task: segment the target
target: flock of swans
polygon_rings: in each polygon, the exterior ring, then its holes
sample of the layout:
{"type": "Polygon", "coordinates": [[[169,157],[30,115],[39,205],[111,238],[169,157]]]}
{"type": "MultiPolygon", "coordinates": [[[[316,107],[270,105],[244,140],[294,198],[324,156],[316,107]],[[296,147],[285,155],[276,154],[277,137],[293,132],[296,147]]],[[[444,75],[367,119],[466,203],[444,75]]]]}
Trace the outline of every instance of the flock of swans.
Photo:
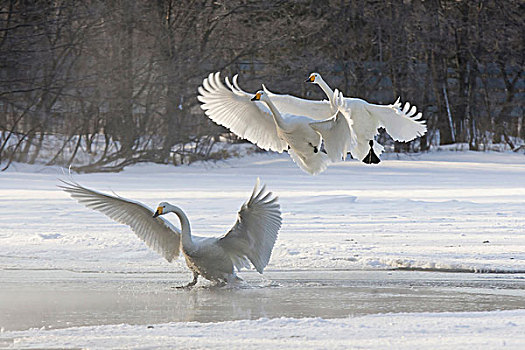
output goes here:
{"type": "MultiPolygon", "coordinates": [[[[344,161],[348,153],[367,164],[379,163],[383,147],[373,139],[381,126],[396,141],[409,141],[426,133],[426,127],[415,107],[406,102],[403,108],[398,99],[393,105],[376,105],[357,98],[344,97],[338,90],[333,91],[318,73],[311,73],[306,82],[318,84],[329,100],[308,100],[289,95],[271,93],[265,86],[254,94],[246,92],[239,87],[236,74],[231,82],[226,77],[224,86],[218,72],[209,75],[198,89],[202,109],[210,119],[260,147],[280,153],[286,151],[300,168],[311,174],[318,174],[324,171],[331,162],[344,161]]],[[[101,212],[117,222],[127,225],[146,245],[157,252],[170,262],[182,253],[189,268],[193,273],[193,280],[182,288],[192,287],[197,283],[199,275],[220,285],[241,280],[235,273],[242,268],[249,268],[251,263],[261,274],[269,261],[282,221],[280,209],[276,196],[261,186],[258,179],[250,197],[240,208],[237,220],[231,229],[221,237],[200,237],[192,234],[189,220],[181,208],[162,201],[154,211],[141,203],[89,189],[73,181],[64,181],[58,186],[80,203],[87,207],[101,212]],[[180,222],[180,230],[161,216],[174,212],[180,222]]]]}
{"type": "Polygon", "coordinates": [[[209,74],[198,89],[201,107],[209,118],[218,124],[224,126],[237,135],[255,144],[262,149],[280,152],[287,151],[295,163],[303,170],[314,175],[323,172],[331,162],[344,161],[349,150],[351,156],[368,164],[381,162],[379,158],[384,148],[374,139],[381,127],[396,141],[410,141],[426,133],[426,125],[416,107],[407,102],[403,107],[398,98],[394,104],[388,105],[371,104],[362,99],[347,97],[337,90],[333,91],[318,73],[311,73],[306,82],[319,85],[329,100],[308,100],[289,95],[271,93],[263,84],[262,89],[254,94],[242,90],[238,84],[238,74],[230,81],[227,76],[223,85],[219,72],[209,74]]]}

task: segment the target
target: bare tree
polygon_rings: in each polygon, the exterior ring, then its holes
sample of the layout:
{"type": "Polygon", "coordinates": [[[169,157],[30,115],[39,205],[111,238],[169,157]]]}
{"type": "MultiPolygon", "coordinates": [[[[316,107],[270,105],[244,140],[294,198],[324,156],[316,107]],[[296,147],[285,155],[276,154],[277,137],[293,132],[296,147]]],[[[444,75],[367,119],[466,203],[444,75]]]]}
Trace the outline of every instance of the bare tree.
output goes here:
{"type": "Polygon", "coordinates": [[[167,0],[145,1],[120,0],[56,1],[35,4],[17,0],[4,0],[0,6],[0,161],[6,169],[12,161],[72,165],[77,171],[119,171],[129,164],[151,162],[178,164],[226,156],[213,145],[229,132],[210,121],[200,109],[195,90],[209,72],[242,73],[242,84],[249,90],[258,89],[263,81],[272,90],[315,98],[323,97],[321,91],[301,84],[309,72],[318,71],[333,85],[351,96],[361,97],[376,103],[391,103],[398,96],[417,105],[423,114],[429,128],[427,135],[416,142],[401,144],[385,139],[397,151],[426,150],[432,145],[461,142],[476,150],[488,149],[492,143],[503,142],[517,150],[525,136],[523,121],[524,47],[523,4],[516,0],[497,3],[485,0],[464,1],[442,0],[393,2],[329,0],[270,1],[238,0],[223,2],[212,0],[167,0]]]}

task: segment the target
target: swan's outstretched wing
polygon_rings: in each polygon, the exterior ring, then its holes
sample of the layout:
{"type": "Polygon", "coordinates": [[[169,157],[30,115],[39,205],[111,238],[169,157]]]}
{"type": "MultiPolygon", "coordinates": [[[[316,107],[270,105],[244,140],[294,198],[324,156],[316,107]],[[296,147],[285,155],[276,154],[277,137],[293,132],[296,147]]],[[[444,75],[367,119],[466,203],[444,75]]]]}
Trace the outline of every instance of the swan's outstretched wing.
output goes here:
{"type": "Polygon", "coordinates": [[[224,126],[240,137],[246,139],[263,149],[281,152],[288,147],[278,136],[275,123],[269,109],[261,102],[250,100],[255,94],[250,94],[240,89],[237,84],[237,75],[233,79],[233,86],[226,77],[225,81],[228,87],[227,87],[220,81],[220,71],[209,75],[198,89],[199,94],[198,99],[202,104],[201,107],[209,118],[218,124],[224,126]]]}
{"type": "Polygon", "coordinates": [[[161,254],[166,260],[170,262],[179,255],[180,241],[180,231],[167,221],[161,217],[153,218],[154,211],[143,204],[122,198],[101,193],[84,187],[77,183],[62,181],[63,184],[58,186],[79,202],[87,207],[101,212],[110,218],[118,222],[129,226],[146,245],[161,254]]]}
{"type": "Polygon", "coordinates": [[[315,120],[324,120],[333,116],[336,110],[336,108],[332,106],[330,102],[325,100],[310,100],[297,97],[291,95],[277,94],[270,91],[263,85],[263,89],[271,100],[282,114],[289,114],[308,117],[315,120]]]}
{"type": "Polygon", "coordinates": [[[421,121],[422,113],[417,113],[416,115],[417,110],[416,106],[412,106],[407,101],[402,109],[399,99],[393,105],[377,105],[368,103],[364,106],[370,114],[379,120],[381,124],[392,138],[397,141],[410,141],[417,137],[424,135],[428,131],[424,121],[421,121]]]}
{"type": "MultiPolygon", "coordinates": [[[[332,162],[340,161],[345,159],[348,151],[357,145],[357,139],[352,127],[353,121],[349,118],[348,113],[343,114],[336,110],[336,115],[323,121],[315,122],[310,123],[310,126],[322,136],[324,143],[325,149],[332,162]]],[[[333,99],[336,107],[341,108],[345,113],[343,96],[336,88],[333,99]]]]}
{"type": "Polygon", "coordinates": [[[246,267],[246,258],[250,260],[259,273],[262,273],[269,261],[276,238],[282,222],[279,204],[276,197],[270,192],[265,190],[265,186],[259,189],[259,181],[258,179],[251,196],[247,202],[243,204],[238,214],[238,218],[235,224],[227,234],[219,239],[217,244],[221,246],[224,250],[232,259],[236,268],[246,267]]]}

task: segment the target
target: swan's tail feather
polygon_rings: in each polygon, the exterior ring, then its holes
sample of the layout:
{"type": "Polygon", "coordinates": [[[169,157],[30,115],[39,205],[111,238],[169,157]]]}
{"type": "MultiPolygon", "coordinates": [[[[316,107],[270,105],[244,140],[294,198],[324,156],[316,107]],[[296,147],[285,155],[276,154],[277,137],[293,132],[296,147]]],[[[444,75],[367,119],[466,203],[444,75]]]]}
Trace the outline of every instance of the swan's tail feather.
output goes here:
{"type": "Polygon", "coordinates": [[[308,158],[304,159],[292,149],[290,148],[288,152],[293,161],[304,171],[312,175],[316,175],[326,170],[330,161],[330,160],[327,154],[323,152],[314,153],[308,158]]]}

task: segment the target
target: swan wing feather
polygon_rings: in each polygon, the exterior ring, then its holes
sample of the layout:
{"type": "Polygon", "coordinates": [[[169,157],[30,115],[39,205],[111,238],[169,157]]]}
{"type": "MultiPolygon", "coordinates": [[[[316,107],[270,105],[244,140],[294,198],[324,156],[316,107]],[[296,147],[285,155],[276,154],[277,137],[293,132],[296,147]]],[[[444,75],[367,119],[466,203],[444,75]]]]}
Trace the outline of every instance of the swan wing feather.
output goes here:
{"type": "Polygon", "coordinates": [[[422,116],[422,113],[416,113],[418,109],[414,106],[411,106],[407,101],[402,109],[401,104],[398,99],[393,105],[386,105],[366,104],[365,107],[372,116],[378,119],[389,135],[396,141],[410,141],[417,137],[422,136],[426,133],[427,127],[424,121],[420,120],[422,116]]]}
{"type": "Polygon", "coordinates": [[[331,161],[334,162],[340,161],[345,159],[347,153],[350,148],[350,136],[353,134],[347,121],[343,115],[338,113],[337,115],[329,119],[322,121],[310,123],[310,126],[322,136],[324,143],[324,147],[331,161]]]}
{"type": "Polygon", "coordinates": [[[277,197],[271,192],[266,190],[265,186],[259,187],[260,181],[258,179],[251,196],[241,207],[238,213],[237,221],[227,234],[220,238],[217,244],[221,246],[231,258],[234,265],[237,269],[247,266],[247,259],[251,262],[259,273],[262,273],[268,263],[282,222],[280,208],[277,197]]]}
{"type": "Polygon", "coordinates": [[[197,97],[201,103],[201,107],[212,121],[227,128],[238,136],[247,140],[255,144],[262,149],[275,151],[280,153],[287,148],[286,144],[278,137],[276,126],[270,111],[264,104],[258,101],[251,101],[251,98],[255,95],[241,90],[237,83],[237,76],[234,76],[232,85],[227,77],[225,80],[226,86],[222,83],[220,76],[220,71],[215,73],[210,73],[208,77],[204,79],[202,85],[198,89],[199,94],[197,97]]]}
{"type": "Polygon", "coordinates": [[[353,122],[348,115],[348,113],[339,113],[339,108],[345,112],[344,101],[342,94],[341,95],[336,88],[333,99],[337,108],[336,114],[332,117],[323,121],[311,122],[310,126],[322,136],[324,143],[325,149],[332,162],[340,161],[345,159],[349,149],[352,149],[357,143],[357,139],[352,127],[353,122]]]}
{"type": "Polygon", "coordinates": [[[78,183],[65,181],[61,180],[62,184],[57,187],[59,187],[80,203],[91,209],[99,211],[115,221],[129,226],[132,230],[146,245],[160,254],[169,262],[178,257],[180,248],[180,233],[178,229],[162,217],[153,218],[154,211],[141,203],[129,200],[121,197],[113,196],[98,192],[84,187],[78,183]]]}

